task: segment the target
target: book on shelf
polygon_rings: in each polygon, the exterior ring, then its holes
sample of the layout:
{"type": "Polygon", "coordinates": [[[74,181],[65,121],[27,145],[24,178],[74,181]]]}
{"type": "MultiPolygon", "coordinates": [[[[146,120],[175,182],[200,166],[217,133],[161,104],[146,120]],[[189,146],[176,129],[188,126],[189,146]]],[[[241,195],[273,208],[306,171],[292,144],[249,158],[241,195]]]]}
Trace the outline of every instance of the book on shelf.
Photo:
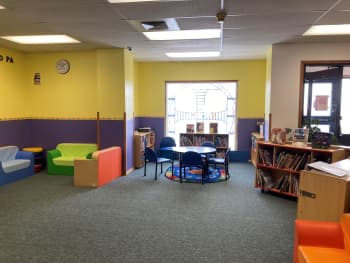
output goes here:
{"type": "Polygon", "coordinates": [[[279,153],[276,161],[275,166],[277,168],[293,170],[297,171],[302,169],[304,166],[307,160],[307,154],[306,152],[302,153],[294,153],[284,152],[284,151],[279,153]]]}
{"type": "Polygon", "coordinates": [[[274,187],[276,182],[274,181],[272,177],[268,172],[261,170],[259,170],[258,176],[260,177],[259,182],[260,180],[260,186],[264,187],[265,188],[269,188],[269,189],[274,187]]]}
{"type": "Polygon", "coordinates": [[[180,145],[183,146],[192,146],[193,144],[192,140],[188,137],[184,135],[181,135],[180,138],[180,145]]]}
{"type": "Polygon", "coordinates": [[[213,135],[215,136],[214,139],[214,143],[216,147],[226,147],[227,149],[228,145],[228,136],[226,135],[213,135]]]}
{"type": "Polygon", "coordinates": [[[204,122],[197,122],[196,125],[196,132],[199,133],[204,133],[204,122]]]}
{"type": "Polygon", "coordinates": [[[305,128],[295,128],[293,132],[293,140],[292,144],[296,146],[306,146],[308,141],[308,139],[309,129],[305,128]]]}
{"type": "Polygon", "coordinates": [[[268,166],[272,166],[272,154],[269,150],[265,149],[259,149],[258,154],[259,152],[259,156],[262,161],[263,164],[268,166]]]}
{"type": "Polygon", "coordinates": [[[214,122],[216,123],[210,123],[209,126],[210,133],[217,133],[218,131],[218,123],[214,122]]]}
{"type": "Polygon", "coordinates": [[[284,144],[286,141],[286,132],[284,128],[273,128],[271,131],[271,140],[273,143],[280,144],[284,144]]]}
{"type": "Polygon", "coordinates": [[[186,124],[186,132],[189,133],[194,133],[194,128],[195,128],[194,124],[186,124]]]}

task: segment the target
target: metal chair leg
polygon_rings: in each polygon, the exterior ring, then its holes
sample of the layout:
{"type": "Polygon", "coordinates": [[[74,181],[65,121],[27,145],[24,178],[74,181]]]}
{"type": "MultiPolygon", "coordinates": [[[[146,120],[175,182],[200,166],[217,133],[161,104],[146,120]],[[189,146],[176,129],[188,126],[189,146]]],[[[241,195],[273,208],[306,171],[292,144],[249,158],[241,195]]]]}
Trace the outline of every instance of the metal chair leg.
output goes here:
{"type": "Polygon", "coordinates": [[[157,180],[157,171],[158,163],[155,163],[155,180],[157,180]]]}

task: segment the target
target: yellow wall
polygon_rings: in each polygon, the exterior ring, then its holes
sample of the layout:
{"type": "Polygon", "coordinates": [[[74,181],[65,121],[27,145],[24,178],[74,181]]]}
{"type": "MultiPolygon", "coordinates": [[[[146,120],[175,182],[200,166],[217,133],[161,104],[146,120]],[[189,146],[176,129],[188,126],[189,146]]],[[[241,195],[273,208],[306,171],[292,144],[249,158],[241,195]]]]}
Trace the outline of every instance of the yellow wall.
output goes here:
{"type": "Polygon", "coordinates": [[[165,81],[187,81],[210,80],[238,80],[237,103],[237,114],[238,118],[262,118],[264,114],[265,80],[266,74],[265,66],[266,60],[244,60],[240,61],[208,62],[138,62],[138,78],[137,95],[135,107],[135,116],[165,117],[165,81]]]}
{"type": "Polygon", "coordinates": [[[24,64],[25,59],[23,53],[3,48],[0,48],[0,55],[2,55],[3,59],[0,63],[0,77],[1,75],[0,84],[0,119],[8,119],[23,118],[26,113],[27,109],[26,105],[24,104],[25,92],[27,88],[24,84],[23,76],[24,64]],[[6,56],[12,57],[15,63],[10,63],[6,62],[6,56]]]}
{"type": "Polygon", "coordinates": [[[97,50],[97,74],[98,96],[98,110],[100,113],[101,118],[116,119],[123,119],[125,108],[125,91],[124,84],[125,86],[124,73],[124,49],[106,49],[104,50],[97,50]]]}
{"type": "Polygon", "coordinates": [[[27,54],[24,56],[25,62],[25,68],[24,81],[26,88],[27,107],[28,117],[35,118],[93,118],[96,116],[97,106],[96,93],[97,95],[96,84],[96,55],[92,50],[87,52],[48,53],[39,53],[27,54]],[[58,74],[55,67],[56,61],[62,58],[67,59],[70,63],[70,71],[65,74],[58,74]],[[41,85],[34,85],[34,73],[40,73],[41,81],[41,85]]]}
{"type": "Polygon", "coordinates": [[[216,62],[134,62],[131,53],[123,49],[105,49],[90,51],[70,52],[34,53],[23,53],[1,48],[1,54],[13,56],[15,60],[14,64],[0,63],[0,70],[2,81],[0,86],[1,96],[0,118],[70,118],[92,119],[96,117],[96,112],[99,111],[101,119],[122,119],[124,112],[127,112],[127,118],[131,118],[134,111],[136,116],[165,117],[165,81],[228,80],[238,80],[238,118],[251,118],[262,117],[264,113],[265,73],[265,60],[251,60],[216,62]],[[70,61],[71,69],[67,74],[58,74],[55,67],[56,61],[62,57],[70,61]],[[34,85],[34,73],[40,73],[41,79],[41,85],[34,85]]]}

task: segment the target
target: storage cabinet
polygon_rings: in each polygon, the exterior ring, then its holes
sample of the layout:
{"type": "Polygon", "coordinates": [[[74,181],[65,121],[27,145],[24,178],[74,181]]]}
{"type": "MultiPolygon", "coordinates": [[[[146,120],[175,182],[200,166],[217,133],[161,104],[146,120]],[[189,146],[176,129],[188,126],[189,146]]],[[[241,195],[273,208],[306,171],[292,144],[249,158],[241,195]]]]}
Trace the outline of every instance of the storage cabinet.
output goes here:
{"type": "Polygon", "coordinates": [[[344,213],[350,213],[350,178],[341,178],[318,171],[313,170],[311,171],[302,171],[300,177],[300,193],[298,198],[297,217],[299,219],[339,222],[340,216],[344,213]]]}
{"type": "Polygon", "coordinates": [[[180,133],[180,146],[198,146],[202,145],[203,142],[208,141],[213,142],[217,150],[217,155],[220,156],[224,156],[224,155],[226,151],[229,146],[229,136],[228,134],[200,133],[180,133]]]}
{"type": "Polygon", "coordinates": [[[323,161],[331,163],[344,159],[345,153],[343,149],[315,149],[307,146],[303,147],[286,144],[282,145],[259,141],[257,143],[257,157],[255,187],[259,188],[263,191],[269,191],[276,192],[280,194],[295,197],[297,197],[299,192],[299,181],[300,171],[305,169],[308,163],[319,161],[323,161]]]}
{"type": "Polygon", "coordinates": [[[140,168],[144,166],[144,155],[145,147],[148,147],[153,149],[154,151],[155,135],[154,131],[146,132],[141,132],[135,131],[134,134],[134,164],[135,168],[140,168]]]}

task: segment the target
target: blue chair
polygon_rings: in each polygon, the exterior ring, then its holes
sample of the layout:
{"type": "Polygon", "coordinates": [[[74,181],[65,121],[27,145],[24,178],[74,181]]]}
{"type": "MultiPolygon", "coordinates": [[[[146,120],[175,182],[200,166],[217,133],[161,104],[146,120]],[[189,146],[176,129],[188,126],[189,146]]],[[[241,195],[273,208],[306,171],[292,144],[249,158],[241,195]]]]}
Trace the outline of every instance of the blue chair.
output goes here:
{"type": "Polygon", "coordinates": [[[182,183],[182,170],[185,178],[185,168],[188,167],[191,169],[191,167],[196,167],[201,168],[202,172],[201,175],[201,179],[202,185],[204,182],[204,177],[206,176],[207,172],[207,168],[205,160],[204,161],[201,155],[202,154],[200,154],[196,152],[190,151],[183,154],[182,155],[180,163],[180,183],[182,183]]]}
{"type": "Polygon", "coordinates": [[[155,163],[155,180],[157,180],[157,170],[158,164],[161,164],[161,173],[163,173],[163,163],[171,163],[172,167],[172,174],[173,172],[173,160],[167,158],[159,157],[157,155],[154,150],[148,147],[145,148],[144,157],[144,176],[146,176],[146,169],[147,163],[155,163]]]}
{"type": "Polygon", "coordinates": [[[225,154],[224,158],[209,158],[208,161],[208,166],[213,165],[215,169],[218,166],[224,167],[225,171],[225,180],[226,180],[230,177],[229,170],[229,156],[230,148],[228,148],[225,153],[225,154]]]}
{"type": "Polygon", "coordinates": [[[173,137],[169,137],[165,136],[167,137],[162,137],[160,141],[160,145],[159,156],[161,157],[170,159],[175,160],[176,158],[176,154],[174,152],[168,151],[162,151],[161,148],[166,147],[171,147],[176,146],[176,143],[174,138],[173,137]]]}
{"type": "MultiPolygon", "coordinates": [[[[209,141],[205,141],[200,145],[203,147],[207,147],[216,148],[215,144],[213,142],[209,141]]],[[[214,153],[212,154],[207,154],[209,155],[202,154],[202,158],[215,158],[216,156],[216,154],[214,153]]]]}

